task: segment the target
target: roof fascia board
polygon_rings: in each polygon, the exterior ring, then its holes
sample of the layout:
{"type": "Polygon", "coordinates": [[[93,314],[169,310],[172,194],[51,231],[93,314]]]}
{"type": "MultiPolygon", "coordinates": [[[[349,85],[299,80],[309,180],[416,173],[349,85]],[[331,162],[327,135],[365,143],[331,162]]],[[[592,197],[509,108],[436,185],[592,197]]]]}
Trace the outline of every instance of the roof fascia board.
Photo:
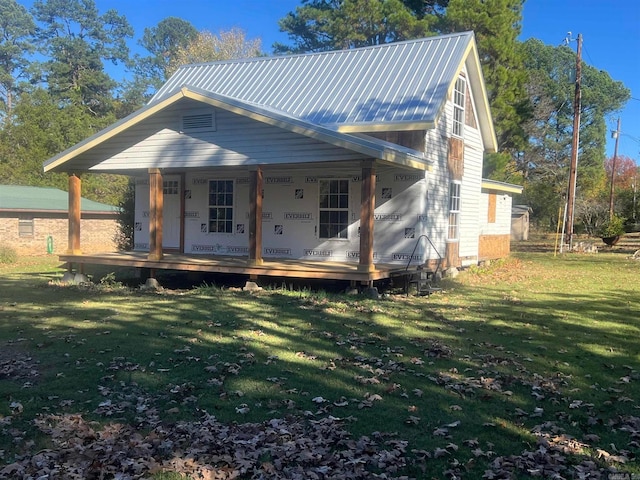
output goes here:
{"type": "Polygon", "coordinates": [[[355,133],[374,132],[397,131],[426,130],[435,128],[435,123],[432,121],[424,121],[422,122],[399,122],[377,123],[368,123],[342,124],[336,127],[336,131],[343,133],[355,133]]]}
{"type": "Polygon", "coordinates": [[[112,125],[100,131],[81,142],[46,161],[44,164],[44,172],[52,171],[69,160],[112,138],[125,130],[137,124],[174,103],[183,97],[183,93],[179,91],[163,100],[155,104],[149,104],[112,125]]]}
{"type": "Polygon", "coordinates": [[[466,62],[467,66],[467,70],[472,72],[475,78],[470,86],[477,104],[479,101],[482,112],[480,119],[484,134],[483,136],[486,150],[490,153],[496,153],[498,148],[496,135],[487,94],[486,84],[485,83],[475,39],[473,36],[473,40],[469,44],[465,56],[465,60],[471,60],[470,62],[466,62]]]}
{"type": "Polygon", "coordinates": [[[523,186],[487,179],[482,179],[481,187],[484,189],[491,190],[508,193],[512,193],[521,194],[523,190],[523,186]]]}

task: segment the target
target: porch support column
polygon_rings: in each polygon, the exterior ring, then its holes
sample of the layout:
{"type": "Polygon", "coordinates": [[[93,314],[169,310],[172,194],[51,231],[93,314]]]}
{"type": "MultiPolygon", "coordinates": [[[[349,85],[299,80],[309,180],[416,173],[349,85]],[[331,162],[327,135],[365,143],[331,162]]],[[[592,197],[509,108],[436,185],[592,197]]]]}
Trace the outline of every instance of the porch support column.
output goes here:
{"type": "Polygon", "coordinates": [[[374,224],[375,197],[376,177],[374,160],[368,160],[363,162],[362,167],[361,203],[360,220],[360,236],[359,259],[358,270],[370,272],[375,271],[375,266],[373,262],[374,224]]]}
{"type": "Polygon", "coordinates": [[[81,213],[81,180],[73,174],[69,176],[68,183],[68,246],[67,253],[74,255],[81,254],[80,241],[81,213]]]}
{"type": "Polygon", "coordinates": [[[261,166],[250,169],[250,184],[249,201],[250,205],[249,222],[249,252],[248,265],[263,265],[262,250],[262,208],[263,172],[261,166]]]}
{"type": "Polygon", "coordinates": [[[162,245],[163,241],[162,235],[163,231],[163,179],[160,169],[149,169],[150,212],[149,213],[149,249],[148,260],[161,260],[163,257],[162,245]]]}

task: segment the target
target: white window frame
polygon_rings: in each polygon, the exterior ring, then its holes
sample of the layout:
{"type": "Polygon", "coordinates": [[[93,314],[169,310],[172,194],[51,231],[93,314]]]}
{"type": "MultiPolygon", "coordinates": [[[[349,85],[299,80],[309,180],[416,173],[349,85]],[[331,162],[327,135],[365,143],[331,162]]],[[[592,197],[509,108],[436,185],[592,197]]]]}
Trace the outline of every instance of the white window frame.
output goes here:
{"type": "Polygon", "coordinates": [[[463,138],[465,119],[465,107],[466,101],[465,97],[466,93],[466,81],[464,77],[460,76],[456,81],[453,94],[453,110],[452,133],[453,136],[463,138]]]}
{"type": "Polygon", "coordinates": [[[208,213],[208,218],[207,229],[208,233],[223,234],[234,234],[235,194],[235,182],[231,179],[209,179],[207,183],[208,189],[207,197],[208,213]],[[212,192],[212,186],[213,182],[217,185],[224,183],[226,187],[231,185],[231,192],[221,191],[212,192]],[[219,212],[224,210],[225,214],[223,219],[218,218],[219,212]],[[219,229],[220,223],[225,225],[224,231],[219,229]],[[212,195],[217,195],[215,200],[212,204],[212,195]],[[215,218],[212,218],[213,211],[216,211],[215,218]],[[213,222],[216,222],[216,227],[212,228],[213,222]],[[218,203],[218,200],[222,200],[222,203],[218,203]],[[220,198],[221,194],[225,198],[220,198]],[[231,196],[229,204],[229,195],[231,196]]]}
{"type": "Polygon", "coordinates": [[[449,197],[449,213],[448,220],[447,241],[458,241],[460,238],[460,223],[461,201],[461,182],[455,180],[450,182],[449,197]]]}
{"type": "Polygon", "coordinates": [[[349,213],[350,180],[344,178],[329,178],[325,179],[318,179],[318,205],[319,209],[318,222],[318,238],[323,239],[327,239],[348,240],[349,213]],[[329,193],[323,193],[323,184],[329,183],[329,193]],[[336,187],[332,193],[331,189],[331,182],[335,183],[336,187]],[[346,185],[346,192],[341,190],[346,185]],[[326,219],[327,215],[332,218],[326,219]],[[339,215],[339,219],[334,218],[339,215]]]}

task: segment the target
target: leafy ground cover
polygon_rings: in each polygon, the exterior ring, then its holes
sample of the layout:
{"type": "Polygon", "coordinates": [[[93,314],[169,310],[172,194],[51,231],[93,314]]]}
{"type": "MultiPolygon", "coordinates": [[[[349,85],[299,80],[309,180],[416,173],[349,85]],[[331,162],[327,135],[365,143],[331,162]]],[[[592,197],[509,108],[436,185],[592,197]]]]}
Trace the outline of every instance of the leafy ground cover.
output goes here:
{"type": "Polygon", "coordinates": [[[622,253],[554,256],[550,254],[519,252],[510,259],[482,268],[472,268],[444,284],[444,291],[426,298],[392,294],[376,300],[287,287],[271,288],[255,294],[205,284],[194,289],[151,292],[124,286],[116,275],[94,274],[95,285],[63,286],[56,283],[62,272],[51,258],[21,259],[18,264],[0,266],[0,478],[205,478],[298,478],[302,479],[429,478],[629,478],[639,474],[640,432],[640,311],[639,262],[622,253]]]}

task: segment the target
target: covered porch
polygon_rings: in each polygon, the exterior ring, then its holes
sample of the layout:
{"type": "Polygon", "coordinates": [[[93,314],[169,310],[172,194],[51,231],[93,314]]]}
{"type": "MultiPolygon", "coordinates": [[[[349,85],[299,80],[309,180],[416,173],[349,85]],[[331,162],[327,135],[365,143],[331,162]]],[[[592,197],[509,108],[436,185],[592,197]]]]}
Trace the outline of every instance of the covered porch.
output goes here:
{"type": "MultiPolygon", "coordinates": [[[[424,181],[424,173],[431,163],[424,158],[424,133],[408,136],[405,146],[370,136],[349,134],[229,98],[183,88],[169,98],[149,105],[46,162],[44,170],[69,172],[69,232],[67,253],[59,258],[72,265],[94,264],[131,266],[139,268],[245,274],[251,277],[263,276],[331,279],[367,283],[401,274],[414,246],[416,223],[419,234],[427,221],[413,220],[410,226],[401,223],[400,205],[379,214],[386,227],[393,220],[396,237],[379,246],[379,252],[374,252],[374,228],[376,217],[376,183],[381,171],[396,185],[396,197],[388,195],[387,200],[399,199],[410,186],[424,181]],[[81,182],[76,172],[118,173],[139,178],[144,188],[145,205],[136,205],[136,232],[145,232],[134,253],[109,253],[102,255],[84,255],[80,243],[80,210],[81,182]],[[319,182],[346,182],[345,205],[320,206],[319,182]],[[211,124],[204,132],[177,127],[175,121],[204,110],[211,124]],[[325,208],[326,220],[319,222],[319,208],[325,208]],[[325,244],[338,245],[335,256],[325,244]],[[296,187],[308,194],[297,197],[296,187]],[[335,212],[340,213],[339,220],[330,220],[335,212]],[[275,208],[279,222],[272,221],[275,208]],[[210,197],[213,184],[216,198],[210,197]],[[233,184],[230,195],[226,183],[233,184]],[[164,210],[169,204],[171,216],[164,210]],[[266,233],[263,223],[271,228],[266,233]]],[[[405,214],[406,218],[419,219],[425,202],[406,197],[415,210],[405,214]]]]}

